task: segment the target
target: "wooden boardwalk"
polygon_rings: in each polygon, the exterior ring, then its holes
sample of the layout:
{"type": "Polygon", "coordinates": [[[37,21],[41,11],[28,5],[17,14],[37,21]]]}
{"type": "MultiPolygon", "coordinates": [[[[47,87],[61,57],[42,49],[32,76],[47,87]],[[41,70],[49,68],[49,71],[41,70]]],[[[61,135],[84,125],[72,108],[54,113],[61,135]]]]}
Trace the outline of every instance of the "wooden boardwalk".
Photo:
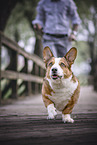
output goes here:
{"type": "Polygon", "coordinates": [[[0,107],[0,145],[77,145],[75,144],[82,145],[87,145],[91,144],[92,145],[96,145],[97,143],[97,93],[93,92],[93,90],[91,86],[87,87],[82,87],[81,90],[80,98],[77,105],[76,105],[72,114],[73,119],[74,117],[75,123],[73,124],[68,123],[64,124],[61,119],[61,114],[59,111],[56,120],[47,120],[47,113],[42,101],[41,96],[42,95],[33,96],[18,100],[19,101],[12,102],[12,104],[6,105],[0,107]]]}

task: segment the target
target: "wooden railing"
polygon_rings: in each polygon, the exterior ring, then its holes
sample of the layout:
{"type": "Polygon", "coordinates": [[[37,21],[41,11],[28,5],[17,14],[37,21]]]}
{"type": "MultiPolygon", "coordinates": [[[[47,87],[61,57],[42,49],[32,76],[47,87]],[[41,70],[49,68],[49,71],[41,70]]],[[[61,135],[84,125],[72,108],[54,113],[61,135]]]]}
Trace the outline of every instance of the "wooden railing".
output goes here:
{"type": "Polygon", "coordinates": [[[45,71],[45,67],[42,59],[36,55],[34,54],[30,54],[28,53],[15,42],[10,39],[7,37],[1,32],[0,33],[0,100],[6,96],[7,93],[7,96],[12,98],[17,98],[18,96],[25,95],[29,95],[33,93],[39,93],[41,90],[41,86],[42,84],[45,71]],[[8,50],[8,54],[10,59],[10,62],[6,68],[3,71],[1,67],[2,59],[1,59],[3,47],[8,50]],[[24,60],[24,63],[22,68],[20,70],[19,67],[20,63],[19,62],[19,56],[22,56],[24,60]],[[33,62],[32,63],[33,67],[31,65],[29,66],[29,60],[33,62]],[[29,72],[29,67],[32,67],[32,68],[29,72]],[[23,86],[24,89],[19,89],[23,86]],[[8,96],[8,91],[10,92],[8,96]],[[6,81],[5,82],[5,83],[2,82],[6,81]]]}

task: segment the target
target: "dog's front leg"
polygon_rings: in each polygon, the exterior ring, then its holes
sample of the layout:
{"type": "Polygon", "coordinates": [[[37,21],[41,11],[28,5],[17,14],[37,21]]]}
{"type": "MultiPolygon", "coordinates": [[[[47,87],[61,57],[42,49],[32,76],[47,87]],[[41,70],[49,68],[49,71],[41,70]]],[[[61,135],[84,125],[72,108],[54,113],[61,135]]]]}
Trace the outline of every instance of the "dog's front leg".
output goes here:
{"type": "Polygon", "coordinates": [[[54,106],[54,104],[51,104],[47,106],[48,115],[47,119],[54,119],[57,114],[56,109],[54,106]]]}
{"type": "Polygon", "coordinates": [[[69,122],[70,123],[74,123],[74,121],[71,117],[71,115],[70,115],[74,106],[74,104],[72,104],[69,102],[66,107],[62,112],[62,119],[64,123],[69,122]]]}

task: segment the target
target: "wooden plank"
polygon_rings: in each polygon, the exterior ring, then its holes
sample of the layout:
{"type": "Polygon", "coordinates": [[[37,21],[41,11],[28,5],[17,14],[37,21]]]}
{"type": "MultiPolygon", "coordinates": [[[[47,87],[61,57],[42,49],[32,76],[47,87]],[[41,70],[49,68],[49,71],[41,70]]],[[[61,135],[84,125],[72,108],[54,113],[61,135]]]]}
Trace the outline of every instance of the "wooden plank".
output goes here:
{"type": "Polygon", "coordinates": [[[44,69],[45,69],[45,66],[43,60],[41,58],[34,54],[30,54],[28,53],[15,42],[8,38],[9,37],[3,36],[5,35],[1,32],[0,31],[0,35],[2,38],[2,44],[7,47],[13,50],[18,52],[18,54],[22,55],[26,58],[33,61],[38,65],[44,69]]]}
{"type": "Polygon", "coordinates": [[[63,145],[96,145],[97,143],[97,115],[96,113],[94,114],[77,114],[77,118],[75,119],[75,123],[72,124],[68,123],[64,124],[61,119],[61,116],[59,115],[57,120],[47,120],[45,115],[30,115],[20,116],[18,115],[0,116],[0,141],[1,145],[11,145],[9,144],[18,145],[63,145]]]}
{"type": "Polygon", "coordinates": [[[20,73],[13,71],[5,70],[7,71],[1,71],[1,78],[12,79],[12,80],[21,79],[25,81],[34,82],[42,84],[43,83],[43,79],[44,78],[40,77],[34,75],[22,73],[20,73]]]}

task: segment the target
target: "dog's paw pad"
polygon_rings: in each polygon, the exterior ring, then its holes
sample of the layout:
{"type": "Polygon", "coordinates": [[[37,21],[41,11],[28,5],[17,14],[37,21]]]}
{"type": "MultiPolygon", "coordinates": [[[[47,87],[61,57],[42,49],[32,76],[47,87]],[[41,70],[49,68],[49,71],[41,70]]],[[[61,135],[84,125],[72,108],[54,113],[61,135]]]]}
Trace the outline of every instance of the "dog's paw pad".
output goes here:
{"type": "Polygon", "coordinates": [[[62,115],[62,119],[64,123],[68,122],[69,123],[74,123],[74,121],[70,116],[69,114],[65,114],[67,115],[62,115]]]}
{"type": "Polygon", "coordinates": [[[47,117],[48,120],[53,119],[55,118],[53,114],[48,116],[47,117]]]}
{"type": "Polygon", "coordinates": [[[74,123],[74,121],[71,117],[71,119],[65,119],[63,120],[65,124],[67,122],[70,123],[74,123]]]}
{"type": "Polygon", "coordinates": [[[57,113],[56,111],[53,111],[49,113],[47,119],[54,119],[56,117],[57,113]]]}
{"type": "Polygon", "coordinates": [[[57,114],[56,110],[55,112],[54,110],[53,115],[56,116],[57,114]]]}

